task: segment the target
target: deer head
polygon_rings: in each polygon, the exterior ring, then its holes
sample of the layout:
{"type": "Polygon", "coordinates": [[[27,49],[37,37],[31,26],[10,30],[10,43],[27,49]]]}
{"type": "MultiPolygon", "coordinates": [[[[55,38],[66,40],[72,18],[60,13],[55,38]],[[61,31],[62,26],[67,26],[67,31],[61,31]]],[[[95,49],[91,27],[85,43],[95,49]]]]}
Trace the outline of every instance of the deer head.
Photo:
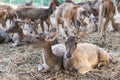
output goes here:
{"type": "Polygon", "coordinates": [[[33,42],[33,47],[38,47],[39,44],[39,47],[44,47],[48,45],[49,43],[50,42],[54,40],[55,39],[51,39],[54,38],[56,35],[56,28],[54,28],[52,29],[47,32],[43,32],[35,36],[31,39],[32,44],[33,42]]]}
{"type": "Polygon", "coordinates": [[[5,31],[8,33],[16,33],[20,31],[20,26],[24,24],[24,21],[20,20],[13,20],[13,22],[10,27],[5,31]]]}
{"type": "Polygon", "coordinates": [[[34,22],[30,20],[28,22],[31,35],[34,31],[37,35],[37,31],[36,27],[37,29],[39,22],[40,24],[40,19],[36,20],[34,22]]]}
{"type": "Polygon", "coordinates": [[[75,50],[77,46],[77,37],[75,36],[69,36],[66,42],[65,41],[66,47],[66,56],[67,58],[71,58],[73,53],[74,53],[75,50]]]}
{"type": "Polygon", "coordinates": [[[59,7],[59,2],[56,0],[52,0],[49,7],[50,9],[51,7],[54,11],[58,5],[59,7]]]}

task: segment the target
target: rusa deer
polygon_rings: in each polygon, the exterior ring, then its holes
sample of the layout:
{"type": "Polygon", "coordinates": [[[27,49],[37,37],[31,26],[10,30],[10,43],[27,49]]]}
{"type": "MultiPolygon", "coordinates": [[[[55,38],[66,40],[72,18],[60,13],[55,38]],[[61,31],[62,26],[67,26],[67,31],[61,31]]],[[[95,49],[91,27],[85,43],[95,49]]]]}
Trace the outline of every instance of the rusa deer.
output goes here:
{"type": "Polygon", "coordinates": [[[39,34],[32,38],[34,39],[31,39],[31,43],[30,43],[33,47],[34,48],[41,48],[43,51],[43,63],[41,68],[42,72],[48,72],[46,71],[55,72],[59,70],[64,66],[62,66],[63,64],[63,56],[66,50],[65,45],[63,44],[57,44],[52,46],[51,42],[55,40],[53,39],[54,40],[50,40],[47,38],[51,38],[55,36],[56,34],[56,28],[54,28],[52,29],[47,32],[43,32],[39,34]]]}
{"type": "MultiPolygon", "coordinates": [[[[24,20],[25,19],[31,19],[33,21],[37,20],[35,19],[40,19],[40,23],[43,33],[44,31],[44,20],[46,23],[47,19],[49,19],[50,16],[53,12],[56,7],[57,5],[58,7],[58,3],[53,1],[50,3],[50,4],[49,8],[45,9],[46,8],[39,8],[31,6],[24,6],[16,9],[16,11],[15,11],[20,19],[24,20]]],[[[49,23],[48,28],[50,24],[50,22],[47,22],[49,23]]]]}
{"type": "Polygon", "coordinates": [[[84,74],[91,70],[93,68],[97,66],[99,67],[105,65],[109,63],[109,54],[103,49],[99,47],[92,44],[86,43],[77,43],[77,39],[76,36],[69,36],[66,42],[66,52],[64,56],[63,62],[64,68],[69,70],[73,70],[73,69],[78,71],[79,73],[84,74]]]}
{"type": "Polygon", "coordinates": [[[14,46],[18,46],[22,44],[22,40],[27,40],[28,38],[28,40],[33,36],[29,35],[25,35],[23,32],[23,30],[21,26],[24,24],[24,21],[20,20],[14,20],[10,27],[5,31],[8,33],[13,33],[13,37],[12,37],[14,44],[14,46]]]}

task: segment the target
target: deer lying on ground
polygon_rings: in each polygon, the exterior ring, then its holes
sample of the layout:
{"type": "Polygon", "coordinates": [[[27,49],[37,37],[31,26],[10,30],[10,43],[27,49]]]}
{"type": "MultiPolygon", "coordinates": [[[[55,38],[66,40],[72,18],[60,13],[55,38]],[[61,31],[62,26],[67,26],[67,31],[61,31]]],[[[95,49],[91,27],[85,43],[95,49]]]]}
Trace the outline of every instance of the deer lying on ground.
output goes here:
{"type": "Polygon", "coordinates": [[[22,40],[26,40],[26,42],[28,38],[28,41],[31,37],[31,35],[26,35],[23,33],[23,29],[21,27],[24,23],[24,21],[18,20],[14,20],[10,27],[5,31],[8,33],[13,33],[13,37],[12,37],[14,44],[14,46],[18,46],[22,44],[22,40]]]}
{"type": "Polygon", "coordinates": [[[4,30],[0,30],[0,43],[4,43],[3,42],[7,43],[11,41],[12,41],[10,37],[4,30]]]}
{"type": "Polygon", "coordinates": [[[107,65],[109,62],[109,56],[107,52],[103,49],[99,47],[92,44],[86,43],[77,43],[77,38],[75,36],[71,36],[69,37],[68,38],[66,44],[66,50],[67,50],[65,55],[64,56],[63,64],[65,69],[72,70],[73,70],[73,69],[78,71],[80,73],[84,74],[91,70],[93,68],[97,66],[100,67],[104,65],[107,65]]]}
{"type": "Polygon", "coordinates": [[[62,68],[63,60],[63,56],[66,50],[65,45],[63,44],[57,44],[53,46],[51,44],[52,41],[54,41],[54,39],[52,40],[47,39],[50,38],[51,38],[55,36],[56,34],[56,28],[54,28],[52,29],[47,32],[43,32],[39,34],[32,39],[30,44],[34,47],[32,48],[42,48],[43,52],[44,52],[43,57],[43,62],[42,69],[41,67],[42,72],[48,72],[46,71],[55,72],[61,69],[62,68]]]}

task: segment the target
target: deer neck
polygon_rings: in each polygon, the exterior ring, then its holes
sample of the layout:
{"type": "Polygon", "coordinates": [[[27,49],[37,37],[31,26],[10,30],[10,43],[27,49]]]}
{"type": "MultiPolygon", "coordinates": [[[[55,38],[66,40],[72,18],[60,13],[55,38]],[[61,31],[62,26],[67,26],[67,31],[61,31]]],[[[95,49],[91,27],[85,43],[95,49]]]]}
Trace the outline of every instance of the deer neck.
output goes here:
{"type": "Polygon", "coordinates": [[[52,48],[50,43],[46,44],[48,45],[44,45],[44,48],[42,48],[45,54],[46,59],[50,59],[55,58],[55,56],[52,51],[52,48]]]}
{"type": "Polygon", "coordinates": [[[52,4],[53,6],[52,2],[47,10],[46,8],[46,11],[49,17],[53,12],[53,9],[54,11],[52,4]]]}
{"type": "Polygon", "coordinates": [[[58,65],[60,61],[57,61],[60,59],[54,55],[52,51],[52,48],[50,43],[46,43],[48,44],[43,46],[45,47],[41,49],[44,51],[44,59],[46,63],[49,67],[55,66],[57,63],[58,65]]]}
{"type": "Polygon", "coordinates": [[[72,58],[67,58],[65,53],[63,60],[63,65],[65,69],[67,69],[72,70],[74,65],[74,59],[72,58]]]}

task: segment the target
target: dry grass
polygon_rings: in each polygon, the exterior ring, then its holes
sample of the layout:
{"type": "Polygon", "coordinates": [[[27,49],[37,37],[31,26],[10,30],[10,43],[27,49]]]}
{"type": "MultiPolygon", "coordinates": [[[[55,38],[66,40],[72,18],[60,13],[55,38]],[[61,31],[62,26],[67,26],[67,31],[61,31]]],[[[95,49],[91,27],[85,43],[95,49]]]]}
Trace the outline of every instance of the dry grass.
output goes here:
{"type": "MultiPolygon", "coordinates": [[[[103,47],[112,53],[111,54],[113,55],[113,58],[118,60],[118,62],[114,64],[111,63],[107,66],[100,69],[95,69],[91,71],[84,75],[79,74],[75,72],[71,72],[63,70],[62,72],[62,70],[58,72],[54,73],[39,73],[37,70],[37,66],[42,63],[41,58],[42,60],[41,54],[42,54],[40,50],[38,49],[33,49],[29,46],[12,47],[12,44],[1,44],[0,47],[0,80],[89,80],[87,79],[94,80],[113,80],[117,79],[118,80],[120,79],[119,74],[120,76],[120,52],[119,54],[120,48],[120,42],[119,38],[120,34],[119,32],[114,33],[112,32],[107,34],[111,35],[109,37],[108,36],[109,44],[105,46],[103,47]]],[[[89,34],[89,36],[85,36],[87,37],[81,42],[87,42],[95,44],[100,41],[96,33],[92,34],[89,34]]]]}

